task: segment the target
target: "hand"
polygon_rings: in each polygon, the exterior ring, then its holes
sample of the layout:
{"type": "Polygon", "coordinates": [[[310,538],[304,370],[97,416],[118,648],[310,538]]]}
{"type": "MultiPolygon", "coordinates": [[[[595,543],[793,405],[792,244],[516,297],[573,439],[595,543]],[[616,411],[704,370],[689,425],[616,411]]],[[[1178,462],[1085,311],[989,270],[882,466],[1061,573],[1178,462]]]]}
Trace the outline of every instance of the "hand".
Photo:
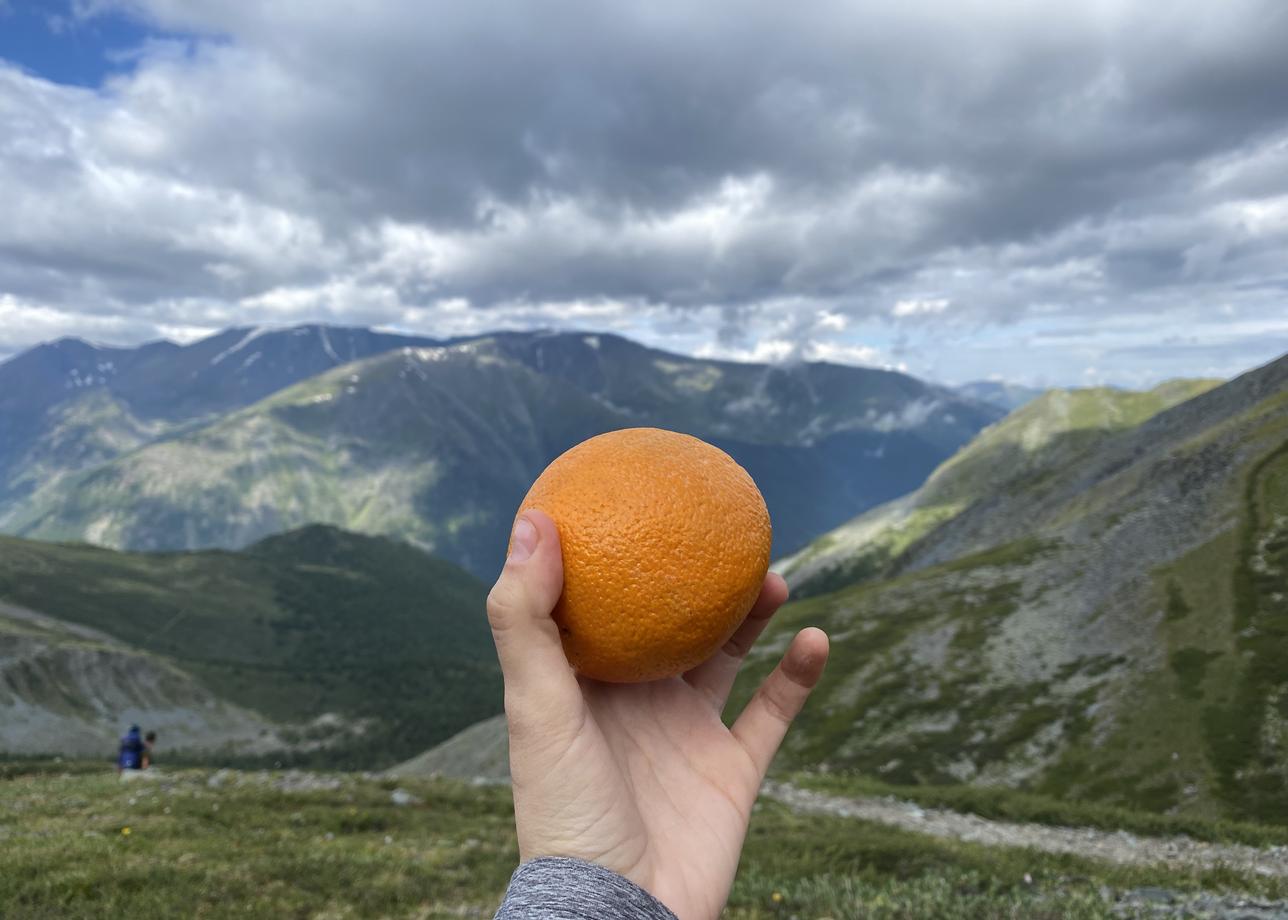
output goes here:
{"type": "Polygon", "coordinates": [[[516,523],[511,554],[488,600],[488,613],[504,676],[513,788],[520,855],[524,862],[540,856],[571,856],[602,865],[632,880],[668,906],[682,920],[716,918],[724,907],[738,864],[752,807],[768,767],[789,726],[820,677],[828,654],[828,637],[819,629],[804,629],[730,729],[720,717],[741,662],[788,592],[779,576],[768,575],[758,600],[731,640],[709,660],[683,676],[641,684],[609,684],[578,677],[567,663],[551,613],[562,590],[563,573],[558,533],[553,521],[541,512],[528,511],[516,523]]]}

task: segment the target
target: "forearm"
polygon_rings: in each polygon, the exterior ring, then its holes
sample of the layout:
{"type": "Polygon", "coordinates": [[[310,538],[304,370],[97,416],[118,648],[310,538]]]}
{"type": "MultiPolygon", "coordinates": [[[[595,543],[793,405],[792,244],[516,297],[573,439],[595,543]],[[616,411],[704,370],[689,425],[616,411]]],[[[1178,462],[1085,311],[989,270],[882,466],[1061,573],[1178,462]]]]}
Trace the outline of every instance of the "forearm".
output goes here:
{"type": "Polygon", "coordinates": [[[521,865],[513,875],[504,901],[495,916],[495,920],[676,920],[675,915],[657,899],[631,881],[601,866],[571,858],[542,857],[521,865]]]}

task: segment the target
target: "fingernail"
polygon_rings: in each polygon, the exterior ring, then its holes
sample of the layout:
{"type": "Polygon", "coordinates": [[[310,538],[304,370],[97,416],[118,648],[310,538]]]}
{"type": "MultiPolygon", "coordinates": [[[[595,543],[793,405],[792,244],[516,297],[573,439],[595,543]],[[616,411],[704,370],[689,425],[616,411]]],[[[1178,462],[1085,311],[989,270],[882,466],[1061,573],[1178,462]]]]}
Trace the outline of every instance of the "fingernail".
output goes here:
{"type": "Polygon", "coordinates": [[[513,531],[509,560],[515,562],[522,562],[531,556],[536,547],[539,536],[535,526],[525,517],[521,517],[517,522],[513,531]]]}

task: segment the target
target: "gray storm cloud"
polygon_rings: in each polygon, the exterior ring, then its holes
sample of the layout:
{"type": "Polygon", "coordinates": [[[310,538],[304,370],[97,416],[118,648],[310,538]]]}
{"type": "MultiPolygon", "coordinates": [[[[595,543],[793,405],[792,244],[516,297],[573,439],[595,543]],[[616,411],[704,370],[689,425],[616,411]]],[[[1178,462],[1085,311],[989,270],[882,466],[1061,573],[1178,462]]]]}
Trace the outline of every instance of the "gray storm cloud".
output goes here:
{"type": "Polygon", "coordinates": [[[725,344],[771,336],[842,341],[847,323],[883,322],[892,341],[930,325],[974,329],[1050,316],[1093,324],[1106,318],[1180,316],[1201,326],[1219,306],[1252,320],[1282,313],[1288,209],[1288,9],[1272,0],[1215,4],[910,2],[899,4],[724,2],[371,3],[362,7],[314,2],[138,0],[127,9],[162,28],[195,36],[139,48],[135,67],[96,90],[59,86],[0,63],[0,189],[8,205],[0,247],[0,353],[63,325],[124,338],[255,320],[331,319],[429,328],[533,320],[611,325],[645,317],[659,331],[676,311],[710,316],[711,338],[725,344]]]}

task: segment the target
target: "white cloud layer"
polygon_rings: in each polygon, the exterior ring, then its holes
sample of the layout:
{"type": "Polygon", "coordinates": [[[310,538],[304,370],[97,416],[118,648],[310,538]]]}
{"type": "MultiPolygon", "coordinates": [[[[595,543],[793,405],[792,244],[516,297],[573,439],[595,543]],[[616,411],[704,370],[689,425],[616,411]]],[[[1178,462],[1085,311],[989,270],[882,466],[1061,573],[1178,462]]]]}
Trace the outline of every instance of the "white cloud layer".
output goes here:
{"type": "Polygon", "coordinates": [[[323,0],[127,0],[78,6],[82,17],[113,5],[192,41],[156,40],[137,50],[135,66],[96,89],[62,86],[0,61],[0,355],[63,332],[126,342],[162,334],[190,337],[232,323],[318,320],[381,325],[441,334],[534,324],[604,328],[696,353],[872,362],[949,380],[994,374],[1045,384],[1096,378],[1135,384],[1178,373],[1231,373],[1288,349],[1288,93],[1288,16],[1275,0],[1211,3],[914,1],[890,4],[563,0],[459,4],[393,0],[356,6],[323,0]]]}

